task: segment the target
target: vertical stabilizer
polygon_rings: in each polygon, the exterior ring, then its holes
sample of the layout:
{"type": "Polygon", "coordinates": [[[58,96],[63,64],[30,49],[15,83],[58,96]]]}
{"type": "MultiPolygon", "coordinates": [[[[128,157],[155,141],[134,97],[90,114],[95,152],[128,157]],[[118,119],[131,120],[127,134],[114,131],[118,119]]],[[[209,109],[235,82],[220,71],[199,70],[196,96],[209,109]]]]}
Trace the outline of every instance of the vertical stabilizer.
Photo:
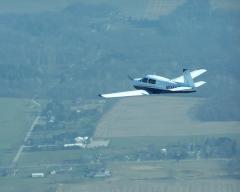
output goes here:
{"type": "Polygon", "coordinates": [[[186,84],[186,85],[194,88],[195,86],[191,75],[190,70],[186,69],[183,69],[184,84],[186,84]]]}

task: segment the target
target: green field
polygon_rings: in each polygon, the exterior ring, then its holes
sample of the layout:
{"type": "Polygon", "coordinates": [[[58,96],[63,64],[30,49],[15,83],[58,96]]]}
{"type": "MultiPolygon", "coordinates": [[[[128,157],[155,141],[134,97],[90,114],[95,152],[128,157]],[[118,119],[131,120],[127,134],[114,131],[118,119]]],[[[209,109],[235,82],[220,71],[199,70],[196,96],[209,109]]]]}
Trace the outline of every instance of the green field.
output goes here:
{"type": "Polygon", "coordinates": [[[28,100],[23,99],[5,98],[1,98],[0,101],[0,127],[0,145],[1,159],[0,164],[4,164],[9,163],[9,161],[17,151],[19,146],[24,143],[23,142],[24,138],[32,123],[36,115],[34,112],[37,112],[38,109],[28,100]]]}
{"type": "Polygon", "coordinates": [[[16,177],[13,177],[9,178],[1,178],[0,181],[1,191],[8,192],[22,192],[27,191],[44,192],[55,191],[56,186],[52,183],[49,183],[49,180],[45,178],[43,179],[37,179],[35,180],[29,177],[22,178],[16,177]]]}
{"type": "Polygon", "coordinates": [[[22,143],[22,141],[31,123],[32,118],[29,110],[28,109],[26,100],[14,99],[1,98],[0,101],[0,122],[1,126],[0,141],[0,149],[4,149],[8,148],[15,147],[22,143]]]}
{"type": "Polygon", "coordinates": [[[142,162],[138,163],[134,162],[124,163],[119,162],[111,163],[110,167],[112,171],[112,177],[108,179],[95,180],[94,185],[90,182],[84,182],[80,184],[64,184],[58,185],[58,192],[66,191],[71,192],[80,191],[97,192],[100,188],[101,191],[136,192],[144,191],[175,192],[203,192],[207,191],[216,192],[220,191],[225,192],[238,192],[240,185],[237,179],[229,179],[224,178],[227,174],[223,166],[227,163],[225,160],[199,160],[201,161],[190,160],[177,162],[175,161],[142,162]]]}
{"type": "Polygon", "coordinates": [[[121,137],[152,136],[180,136],[203,135],[213,135],[236,134],[240,134],[240,122],[236,121],[215,121],[207,122],[199,121],[196,116],[195,117],[193,108],[196,109],[205,99],[195,97],[159,96],[151,96],[153,97],[130,98],[122,99],[103,117],[98,126],[94,137],[107,138],[121,137]]]}
{"type": "Polygon", "coordinates": [[[83,151],[75,150],[58,150],[56,151],[45,151],[27,152],[23,152],[21,157],[18,162],[20,166],[32,165],[49,164],[55,164],[62,163],[65,161],[71,160],[75,160],[77,161],[81,158],[84,153],[83,151]]]}
{"type": "Polygon", "coordinates": [[[238,192],[240,186],[238,181],[228,180],[218,180],[216,179],[208,181],[207,180],[189,181],[179,181],[175,182],[175,181],[170,182],[168,181],[162,182],[149,180],[143,181],[142,180],[138,181],[137,180],[131,181],[119,181],[113,180],[103,181],[99,181],[92,185],[89,183],[69,185],[59,185],[57,192],[76,192],[81,191],[94,192],[98,192],[100,188],[101,191],[110,192],[130,192],[128,191],[135,192],[143,192],[147,191],[154,192],[217,192],[221,191],[222,192],[238,192]]]}
{"type": "Polygon", "coordinates": [[[183,160],[178,162],[175,160],[163,160],[159,161],[135,162],[127,162],[123,163],[119,162],[112,163],[111,162],[109,166],[113,174],[113,179],[115,176],[119,179],[126,180],[124,179],[131,180],[148,180],[152,179],[165,180],[167,179],[170,180],[181,179],[179,180],[188,179],[192,180],[195,179],[210,179],[215,177],[226,176],[228,175],[224,167],[227,164],[228,160],[183,160]]]}

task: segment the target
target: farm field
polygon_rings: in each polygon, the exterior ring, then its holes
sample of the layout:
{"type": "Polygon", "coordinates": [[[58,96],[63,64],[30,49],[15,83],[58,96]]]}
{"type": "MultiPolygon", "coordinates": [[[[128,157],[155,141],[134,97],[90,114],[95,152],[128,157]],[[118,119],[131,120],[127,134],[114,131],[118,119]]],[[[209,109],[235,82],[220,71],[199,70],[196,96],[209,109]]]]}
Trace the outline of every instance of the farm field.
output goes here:
{"type": "Polygon", "coordinates": [[[59,150],[55,151],[53,150],[51,151],[45,151],[27,152],[23,152],[20,159],[19,160],[19,165],[22,166],[30,165],[43,164],[56,164],[61,163],[72,160],[73,161],[80,161],[81,157],[85,154],[84,153],[78,150],[59,150]]]}
{"type": "Polygon", "coordinates": [[[20,191],[30,191],[41,192],[54,191],[55,189],[55,188],[54,184],[50,184],[48,179],[45,178],[43,179],[34,180],[29,177],[27,178],[12,177],[10,178],[1,178],[0,181],[1,191],[11,192],[20,191]]]}
{"type": "Polygon", "coordinates": [[[128,191],[135,192],[143,191],[156,192],[203,192],[207,191],[212,192],[239,192],[240,183],[236,180],[220,180],[214,179],[216,180],[205,181],[207,180],[185,181],[173,181],[169,182],[149,181],[148,180],[144,181],[115,181],[117,180],[111,181],[98,181],[93,185],[89,183],[70,185],[59,185],[57,192],[75,192],[80,191],[95,192],[99,191],[99,187],[102,191],[121,192],[130,192],[128,191]]]}
{"type": "Polygon", "coordinates": [[[120,100],[101,120],[96,130],[95,135],[96,138],[130,137],[137,136],[177,136],[194,135],[239,134],[240,132],[240,122],[234,121],[228,121],[222,122],[218,121],[204,122],[200,121],[195,117],[193,108],[197,108],[205,99],[194,97],[185,97],[167,96],[158,96],[135,98],[128,98],[120,100]]]}
{"type": "Polygon", "coordinates": [[[1,125],[0,132],[0,152],[1,154],[0,165],[4,165],[8,164],[13,156],[16,152],[18,148],[23,142],[25,136],[35,116],[34,112],[37,110],[29,100],[21,99],[5,98],[1,98],[0,101],[0,127],[1,125]]]}
{"type": "Polygon", "coordinates": [[[114,180],[114,176],[122,180],[126,179],[131,180],[155,180],[153,179],[162,180],[181,180],[186,179],[190,180],[197,179],[209,179],[213,178],[218,177],[228,176],[229,173],[226,171],[226,167],[229,161],[226,159],[196,160],[198,161],[194,160],[188,159],[190,160],[183,160],[179,161],[173,160],[149,161],[135,162],[114,162],[109,164],[110,169],[112,170],[113,178],[114,180]]]}
{"type": "Polygon", "coordinates": [[[219,191],[226,192],[238,192],[240,185],[237,179],[225,179],[226,172],[223,165],[227,162],[223,160],[202,160],[198,161],[194,160],[188,160],[179,162],[173,161],[147,162],[139,162],[141,163],[131,162],[127,163],[119,162],[111,163],[110,167],[112,170],[112,177],[109,179],[95,181],[94,185],[93,183],[87,181],[80,184],[64,184],[58,185],[57,192],[68,191],[72,192],[79,191],[95,192],[101,190],[106,192],[111,191],[125,192],[130,191],[151,191],[169,192],[182,191],[191,192],[195,191],[200,192],[208,191],[215,192],[219,191]]]}

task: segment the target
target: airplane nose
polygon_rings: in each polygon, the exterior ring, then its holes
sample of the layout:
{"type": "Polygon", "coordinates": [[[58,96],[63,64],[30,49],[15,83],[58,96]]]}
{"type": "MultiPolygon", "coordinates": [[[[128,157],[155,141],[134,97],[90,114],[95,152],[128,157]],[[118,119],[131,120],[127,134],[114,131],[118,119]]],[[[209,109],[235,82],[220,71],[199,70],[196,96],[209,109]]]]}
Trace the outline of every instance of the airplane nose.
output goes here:
{"type": "Polygon", "coordinates": [[[132,83],[134,84],[132,85],[137,85],[138,84],[138,80],[134,79],[133,79],[132,83]]]}

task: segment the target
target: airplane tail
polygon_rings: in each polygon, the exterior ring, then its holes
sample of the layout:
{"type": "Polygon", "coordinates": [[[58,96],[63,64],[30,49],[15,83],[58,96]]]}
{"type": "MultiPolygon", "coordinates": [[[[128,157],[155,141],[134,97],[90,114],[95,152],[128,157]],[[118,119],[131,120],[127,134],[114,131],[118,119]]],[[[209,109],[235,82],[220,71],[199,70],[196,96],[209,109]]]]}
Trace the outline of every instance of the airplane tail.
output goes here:
{"type": "Polygon", "coordinates": [[[184,84],[185,84],[193,88],[195,88],[195,83],[194,85],[193,79],[191,75],[190,70],[186,69],[183,69],[184,84]]]}
{"type": "Polygon", "coordinates": [[[199,87],[206,83],[205,81],[201,81],[194,83],[195,88],[196,87],[199,87]]]}

